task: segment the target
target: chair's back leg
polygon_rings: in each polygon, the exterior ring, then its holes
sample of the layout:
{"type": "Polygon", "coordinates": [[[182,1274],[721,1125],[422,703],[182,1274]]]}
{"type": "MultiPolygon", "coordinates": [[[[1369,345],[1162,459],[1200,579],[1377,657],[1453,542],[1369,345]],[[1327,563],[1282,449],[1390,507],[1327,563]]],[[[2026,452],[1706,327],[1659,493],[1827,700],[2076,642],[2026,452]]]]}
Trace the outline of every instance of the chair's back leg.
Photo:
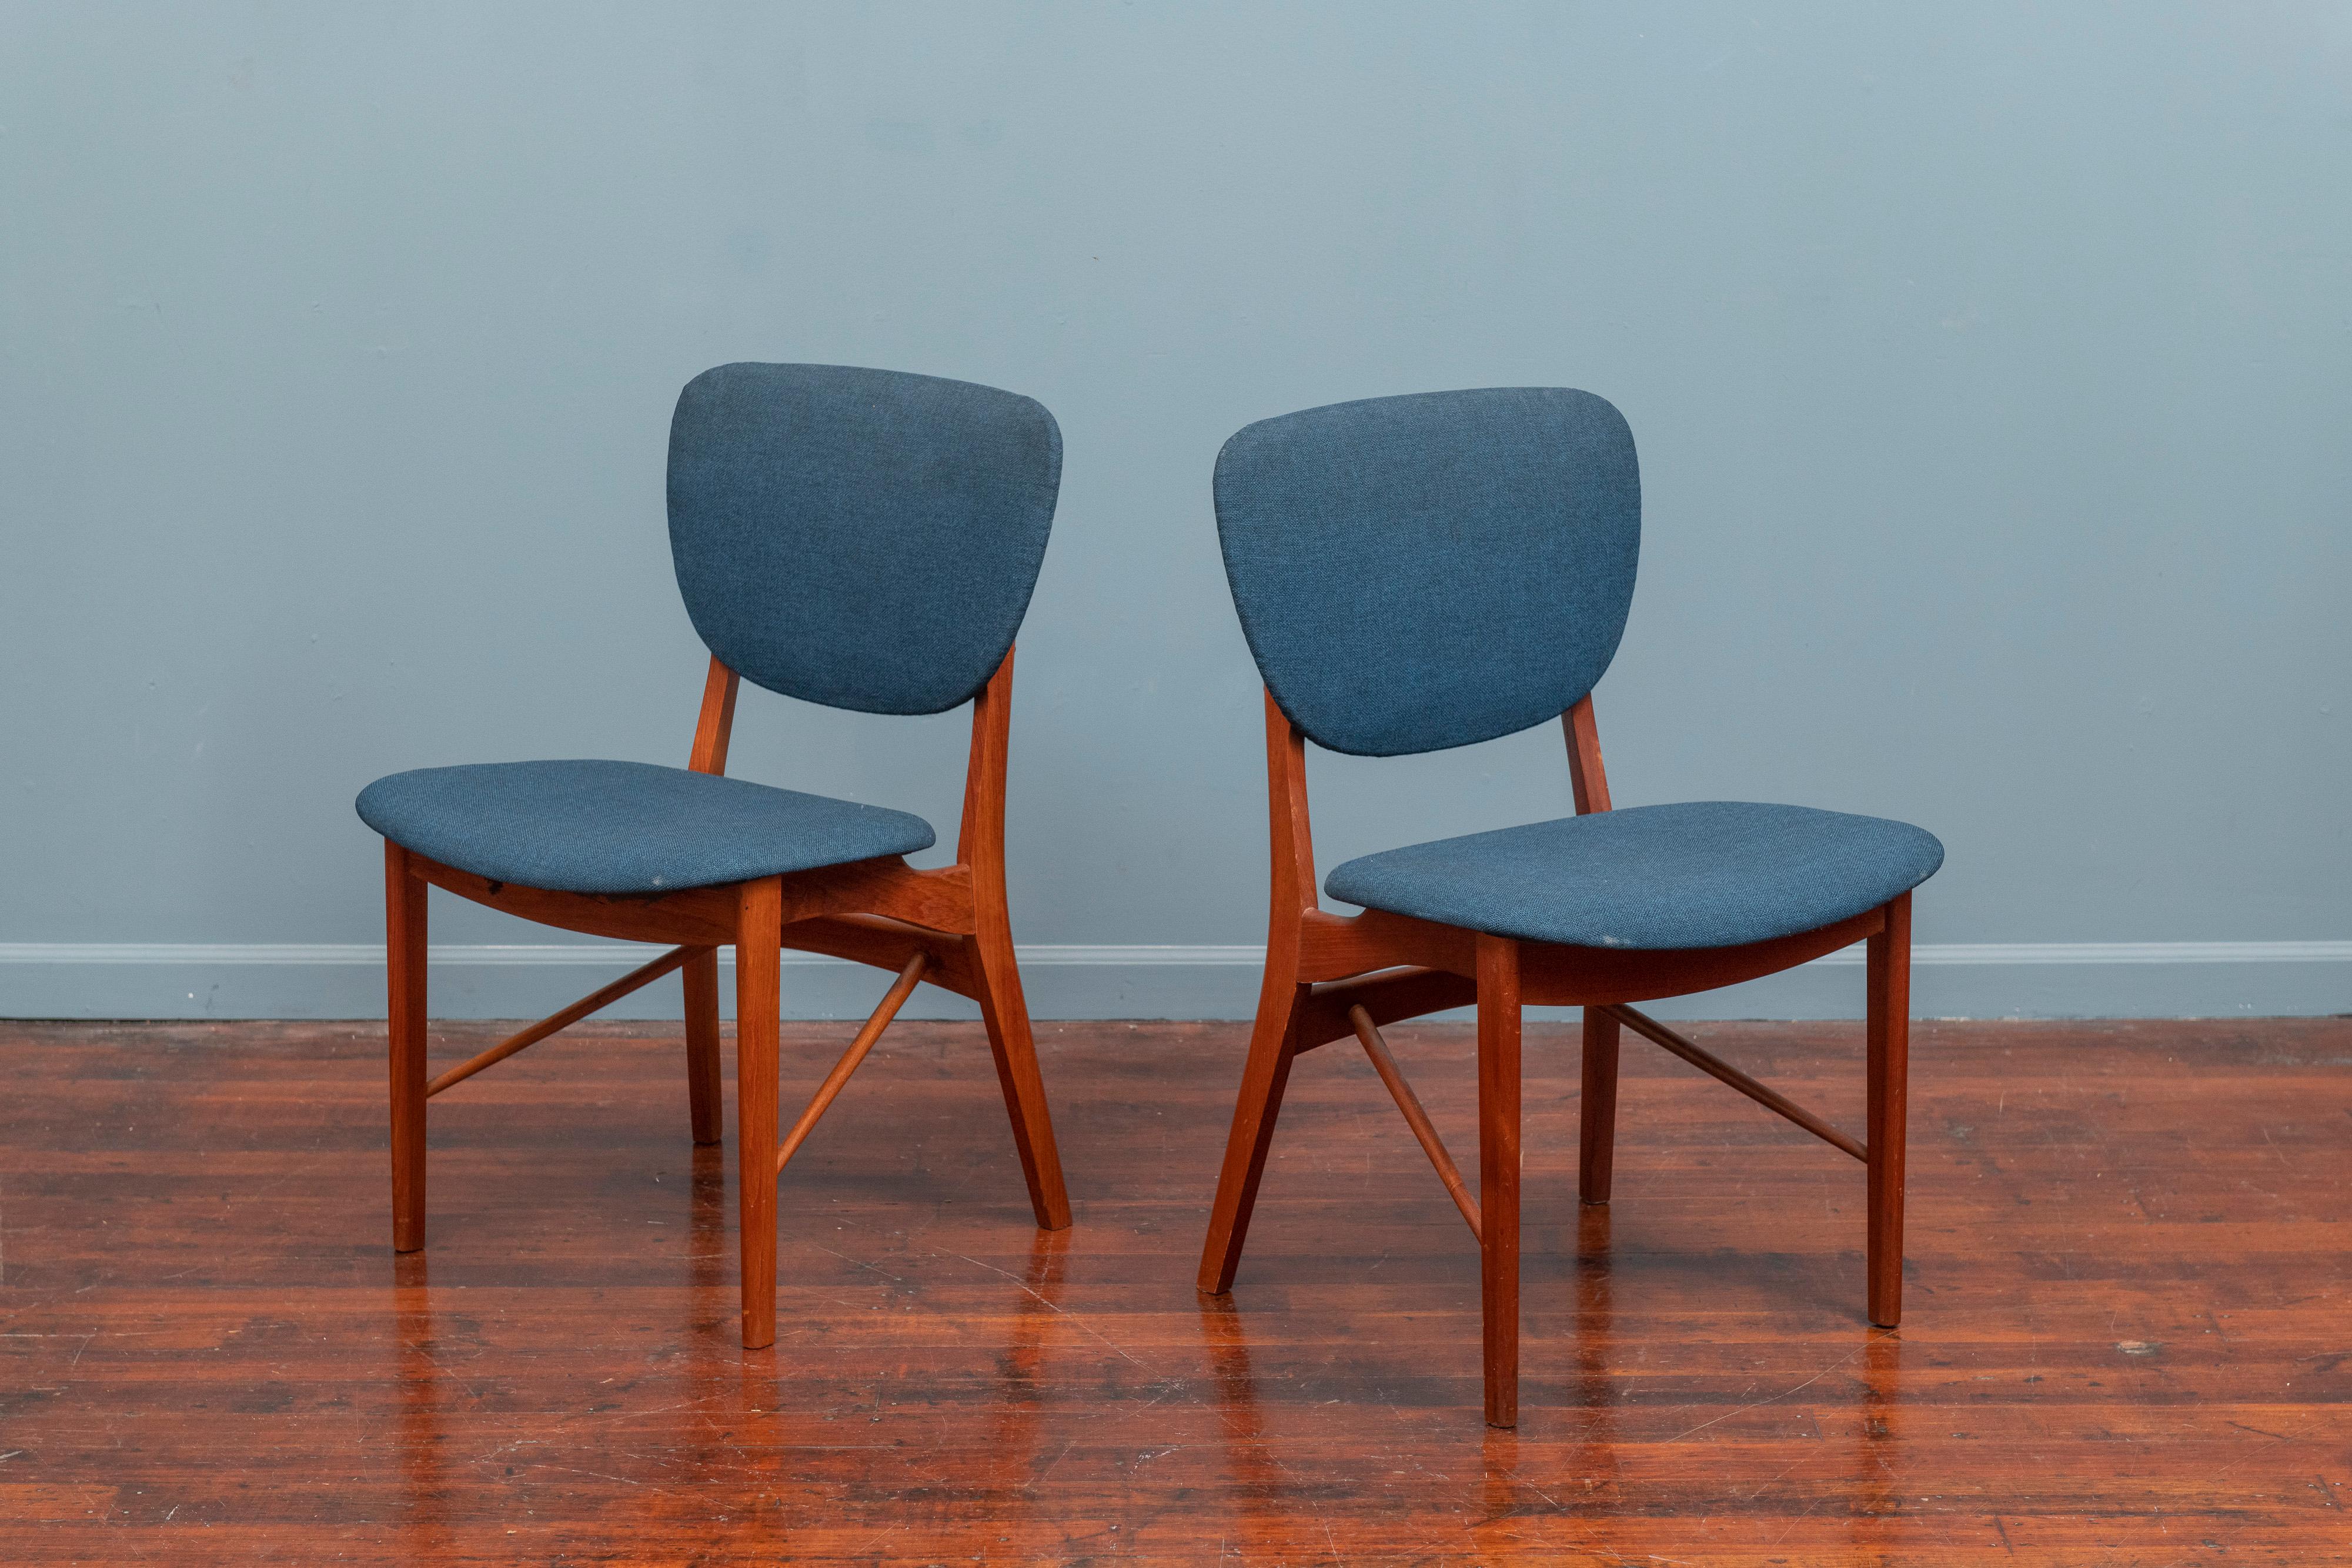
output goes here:
{"type": "Polygon", "coordinates": [[[425,1243],[426,1203],[426,1132],[427,885],[412,873],[406,851],[387,839],[385,845],[390,1115],[394,1249],[403,1252],[419,1250],[425,1243]]]}
{"type": "Polygon", "coordinates": [[[718,965],[716,949],[707,949],[688,959],[683,967],[684,1019],[692,1137],[698,1146],[720,1143],[722,1135],[722,1097],[718,965]]]}
{"type": "Polygon", "coordinates": [[[1291,1030],[1299,1001],[1310,988],[1293,982],[1292,968],[1278,952],[1270,952],[1246,1064],[1238,1094],[1196,1283],[1199,1291],[1220,1296],[1230,1291],[1238,1265],[1291,1068],[1291,1030]]]}
{"type": "Polygon", "coordinates": [[[967,939],[967,952],[980,981],[978,995],[1036,1221],[1045,1231],[1063,1230],[1072,1220],[1012,939],[1005,888],[1004,814],[1014,653],[1010,650],[974,703],[964,804],[958,844],[958,861],[972,872],[974,934],[967,939]]]}
{"type": "Polygon", "coordinates": [[[1579,1180],[1580,1197],[1585,1204],[1603,1205],[1611,1199],[1621,1034],[1618,1020],[1596,1005],[1583,1009],[1579,1180]]]}
{"type": "Polygon", "coordinates": [[[1045,1232],[1065,1229],[1071,1224],[1071,1214],[1021,981],[998,890],[998,910],[993,919],[984,907],[980,915],[981,932],[968,940],[968,950],[982,981],[978,997],[1037,1226],[1045,1232]]]}
{"type": "MultiPolygon", "coordinates": [[[[697,1145],[717,1145],[722,1139],[722,1106],[717,952],[710,948],[686,961],[683,974],[685,1028],[692,1139],[697,1145]]],[[[739,675],[714,654],[708,668],[705,691],[688,764],[690,770],[715,775],[724,775],[740,681],[739,675]]]]}
{"type": "Polygon", "coordinates": [[[1886,905],[1885,927],[1867,939],[1867,1259],[1869,1321],[1881,1327],[1896,1327],[1901,1314],[1907,1102],[1910,939],[1910,894],[1906,892],[1886,905]]]}
{"type": "Polygon", "coordinates": [[[1520,1234],[1521,1020],[1518,945],[1511,939],[1482,935],[1477,939],[1476,958],[1483,1338],[1486,1419],[1490,1426],[1514,1427],[1517,1420],[1519,1339],[1520,1234]]]}
{"type": "Polygon", "coordinates": [[[777,1167],[782,897],[780,880],[768,878],[740,885],[737,918],[739,1184],[743,1344],[750,1350],[772,1344],[775,1336],[778,1171],[777,1167]]]}

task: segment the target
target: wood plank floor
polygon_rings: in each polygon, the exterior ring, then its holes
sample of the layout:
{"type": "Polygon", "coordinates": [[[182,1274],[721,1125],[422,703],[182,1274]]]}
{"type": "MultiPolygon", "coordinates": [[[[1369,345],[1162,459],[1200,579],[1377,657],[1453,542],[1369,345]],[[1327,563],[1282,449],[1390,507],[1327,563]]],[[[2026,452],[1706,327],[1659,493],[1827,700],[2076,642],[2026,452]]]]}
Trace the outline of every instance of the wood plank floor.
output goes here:
{"type": "MultiPolygon", "coordinates": [[[[1190,1284],[1245,1037],[1239,1025],[1046,1025],[1041,1040],[1078,1221],[1063,1238],[1036,1237],[977,1026],[897,1027],[783,1180],[781,1338],[748,1356],[737,1344],[731,1171],[688,1144],[681,1048],[648,1025],[589,1025],[434,1102],[430,1251],[397,1263],[389,1252],[381,1030],[371,1025],[0,1026],[0,1561],[17,1563],[369,1562],[2124,1563],[2352,1563],[2352,1021],[1921,1025],[1915,1043],[1909,1311],[1897,1334],[1864,1325],[1861,1167],[1629,1036],[1615,1205],[1581,1212],[1573,1198],[1576,1041],[1566,1030],[1530,1030],[1524,1425],[1498,1434],[1480,1423],[1475,1251],[1363,1057],[1335,1045],[1299,1064],[1239,1282],[1228,1302],[1203,1301],[1190,1284]]],[[[1855,1026],[1699,1026],[1700,1040],[1852,1125],[1862,1098],[1855,1026]]],[[[1471,1039],[1452,1026],[1395,1030],[1398,1054],[1458,1151],[1470,1147],[1471,1039]]],[[[789,1028],[787,1101],[823,1073],[848,1028],[789,1028]]],[[[481,1047],[488,1025],[438,1034],[436,1061],[481,1047]]]]}

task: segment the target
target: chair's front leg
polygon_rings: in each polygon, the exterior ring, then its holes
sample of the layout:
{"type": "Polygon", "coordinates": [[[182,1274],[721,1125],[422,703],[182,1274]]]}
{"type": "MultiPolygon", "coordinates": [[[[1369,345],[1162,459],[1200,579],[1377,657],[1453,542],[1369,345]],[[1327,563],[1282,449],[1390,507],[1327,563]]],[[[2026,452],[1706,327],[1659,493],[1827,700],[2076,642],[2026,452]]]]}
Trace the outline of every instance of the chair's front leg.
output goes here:
{"type": "Polygon", "coordinates": [[[1885,1328],[1899,1324],[1902,1301],[1911,931],[1910,895],[1907,892],[1885,905],[1885,925],[1867,939],[1867,1307],[1870,1322],[1885,1328]]]}
{"type": "Polygon", "coordinates": [[[412,873],[406,851],[390,840],[385,841],[390,1124],[394,1248],[401,1252],[419,1250],[425,1243],[426,1203],[426,1134],[427,885],[412,873]]]}
{"type": "Polygon", "coordinates": [[[1486,1419],[1489,1425],[1508,1428],[1517,1423],[1519,1339],[1520,1238],[1521,1020],[1518,945],[1511,939],[1480,935],[1476,950],[1483,1344],[1486,1419]]]}
{"type": "Polygon", "coordinates": [[[739,1182],[743,1344],[750,1350],[772,1344],[776,1330],[777,1172],[782,900],[780,880],[772,878],[741,884],[737,920],[739,1182]]]}

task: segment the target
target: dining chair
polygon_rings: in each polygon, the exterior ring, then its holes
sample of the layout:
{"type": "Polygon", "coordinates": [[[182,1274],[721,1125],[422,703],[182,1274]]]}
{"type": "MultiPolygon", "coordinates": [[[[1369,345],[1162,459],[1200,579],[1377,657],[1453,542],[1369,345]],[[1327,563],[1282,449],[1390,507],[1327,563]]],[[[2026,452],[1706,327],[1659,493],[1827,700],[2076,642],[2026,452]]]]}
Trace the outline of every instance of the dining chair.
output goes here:
{"type": "Polygon", "coordinates": [[[614,760],[530,761],[426,768],[380,779],[357,798],[359,816],[385,838],[393,1206],[395,1250],[425,1244],[426,1108],[429,1099],[673,970],[683,970],[687,1077],[694,1142],[721,1141],[718,948],[735,947],[742,1340],[751,1349],[774,1341],[778,1177],[919,981],[973,998],[984,1022],[1038,1227],[1066,1228],[1070,1213],[1008,925],[1003,833],[1014,644],[1047,545],[1061,472],[1060,432],[1041,403],[998,389],[911,374],[835,366],[737,363],[705,371],[684,387],[671,426],[667,497],[674,568],[689,620],[712,654],[687,768],[614,760]],[[931,824],[908,813],[724,777],[740,680],[818,705],[877,714],[929,715],[972,703],[971,737],[955,865],[918,871],[902,859],[935,843],[931,824]],[[651,962],[467,1061],[433,1075],[426,1061],[427,885],[541,924],[670,947],[651,962]],[[779,1137],[780,950],[788,946],[878,967],[897,977],[791,1129],[779,1137]]]}
{"type": "Polygon", "coordinates": [[[1941,864],[1939,841],[1904,822],[1783,805],[1693,801],[1612,810],[1590,695],[1620,644],[1635,584],[1640,482],[1631,430],[1612,403],[1579,390],[1493,389],[1384,398],[1314,409],[1248,425],[1225,444],[1215,466],[1214,499],[1223,559],[1241,622],[1265,684],[1272,872],[1267,950],[1256,1018],[1199,1272],[1199,1289],[1221,1296],[1232,1287],[1287,1079],[1297,1056],[1343,1037],[1359,1040],[1480,1246],[1486,1419],[1499,1427],[1517,1424],[1519,1321],[1521,1007],[1531,1004],[1582,1008],[1580,1191],[1588,1204],[1609,1200],[1621,1028],[1655,1042],[1866,1165],[1868,1319],[1893,1327],[1900,1312],[1911,890],[1941,864]],[[1305,742],[1360,757],[1422,754],[1510,735],[1558,717],[1563,724],[1575,816],[1375,852],[1335,868],[1324,890],[1363,912],[1351,917],[1320,908],[1310,834],[1305,742]],[[1850,1136],[1630,1004],[1734,985],[1860,942],[1867,942],[1866,1138],[1850,1136]],[[1381,1025],[1471,1003],[1476,1008],[1478,1158],[1475,1197],[1381,1037],[1381,1025]]]}

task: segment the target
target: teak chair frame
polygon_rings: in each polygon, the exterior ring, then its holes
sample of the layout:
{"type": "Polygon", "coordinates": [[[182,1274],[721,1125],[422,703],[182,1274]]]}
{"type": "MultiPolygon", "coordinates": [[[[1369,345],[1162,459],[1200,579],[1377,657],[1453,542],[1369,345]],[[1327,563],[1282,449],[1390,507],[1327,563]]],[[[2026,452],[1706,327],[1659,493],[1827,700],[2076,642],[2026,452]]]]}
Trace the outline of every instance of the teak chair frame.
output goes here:
{"type": "MultiPolygon", "coordinates": [[[[1580,1006],[1583,1010],[1579,1188],[1585,1204],[1606,1204],[1611,1194],[1621,1027],[1629,1028],[1864,1163],[1867,1171],[1867,1312],[1871,1323],[1892,1329],[1900,1320],[1910,952],[1910,894],[1828,927],[1742,946],[1677,951],[1609,949],[1525,942],[1373,910],[1345,917],[1320,908],[1307,801],[1304,733],[1265,695],[1272,872],[1268,939],[1260,1002],[1197,1281],[1201,1291],[1221,1297],[1232,1288],[1292,1064],[1300,1054],[1350,1035],[1359,1040],[1480,1246],[1485,1411],[1490,1426],[1517,1425],[1519,1333],[1521,1009],[1524,1005],[1580,1006]],[[1860,940],[1867,940],[1866,1140],[1856,1140],[1628,1004],[1725,987],[1801,964],[1860,940]],[[1477,1008],[1479,1160],[1475,1197],[1380,1035],[1380,1026],[1467,1004],[1477,1008]]],[[[1608,811],[1611,803],[1590,695],[1562,715],[1576,812],[1608,811]]]]}
{"type": "MultiPolygon", "coordinates": [[[[1003,819],[1013,658],[1010,650],[973,704],[971,749],[955,865],[919,871],[893,855],[801,873],[643,897],[554,892],[484,879],[385,842],[394,1249],[415,1251],[425,1244],[426,1100],[673,970],[684,969],[686,1048],[692,1136],[698,1145],[722,1142],[718,947],[732,944],[737,957],[737,1098],[743,1345],[755,1350],[775,1340],[778,1177],[919,980],[973,998],[984,1020],[1037,1226],[1051,1232],[1069,1227],[1069,1207],[1011,936],[1004,887],[1003,819]],[[426,1057],[427,884],[547,925],[625,940],[674,944],[668,953],[451,1070],[428,1078],[426,1057]],[[779,1140],[781,950],[789,946],[894,970],[898,977],[790,1131],[779,1140]]],[[[724,773],[740,682],[736,672],[712,658],[688,766],[697,772],[724,773]]]]}

